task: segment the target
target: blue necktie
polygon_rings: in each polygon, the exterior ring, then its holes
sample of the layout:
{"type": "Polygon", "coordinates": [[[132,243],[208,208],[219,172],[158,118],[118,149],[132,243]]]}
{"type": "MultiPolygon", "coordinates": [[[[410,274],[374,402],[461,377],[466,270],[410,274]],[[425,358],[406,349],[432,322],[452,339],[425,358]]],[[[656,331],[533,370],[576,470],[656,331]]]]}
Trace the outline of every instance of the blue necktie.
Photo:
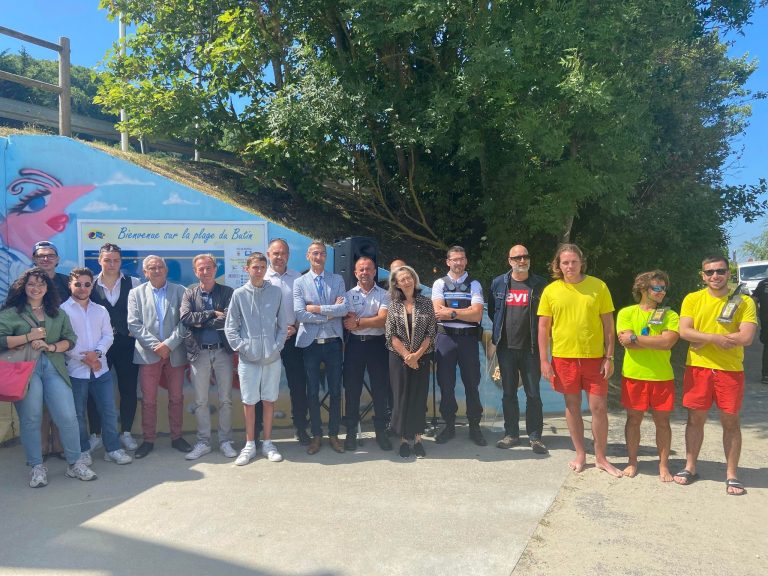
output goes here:
{"type": "Polygon", "coordinates": [[[317,276],[315,279],[316,286],[320,300],[320,304],[325,304],[325,291],[324,284],[322,276],[317,276]]]}

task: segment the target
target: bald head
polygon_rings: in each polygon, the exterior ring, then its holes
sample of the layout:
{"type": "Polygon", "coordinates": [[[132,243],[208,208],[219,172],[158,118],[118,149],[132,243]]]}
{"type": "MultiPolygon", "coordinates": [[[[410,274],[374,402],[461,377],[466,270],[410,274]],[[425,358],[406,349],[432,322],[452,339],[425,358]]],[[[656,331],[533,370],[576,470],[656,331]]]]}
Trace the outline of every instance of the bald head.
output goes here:
{"type": "Polygon", "coordinates": [[[406,265],[405,261],[400,259],[396,259],[391,262],[389,269],[390,273],[397,269],[406,265]]]}

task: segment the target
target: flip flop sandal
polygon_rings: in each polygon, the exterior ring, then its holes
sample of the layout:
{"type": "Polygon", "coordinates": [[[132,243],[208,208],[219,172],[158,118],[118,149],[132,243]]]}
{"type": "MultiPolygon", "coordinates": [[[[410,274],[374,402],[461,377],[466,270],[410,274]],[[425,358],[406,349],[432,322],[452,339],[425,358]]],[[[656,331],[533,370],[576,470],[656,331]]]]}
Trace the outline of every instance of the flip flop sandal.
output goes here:
{"type": "Polygon", "coordinates": [[[699,475],[696,473],[692,473],[686,469],[684,469],[674,475],[674,478],[680,478],[684,480],[683,482],[678,482],[678,484],[686,486],[691,484],[695,482],[699,479],[699,475]]]}
{"type": "Polygon", "coordinates": [[[745,495],[747,492],[743,484],[737,479],[726,479],[726,492],[728,495],[739,496],[745,495]],[[741,492],[729,492],[728,489],[733,488],[741,489],[741,492]]]}

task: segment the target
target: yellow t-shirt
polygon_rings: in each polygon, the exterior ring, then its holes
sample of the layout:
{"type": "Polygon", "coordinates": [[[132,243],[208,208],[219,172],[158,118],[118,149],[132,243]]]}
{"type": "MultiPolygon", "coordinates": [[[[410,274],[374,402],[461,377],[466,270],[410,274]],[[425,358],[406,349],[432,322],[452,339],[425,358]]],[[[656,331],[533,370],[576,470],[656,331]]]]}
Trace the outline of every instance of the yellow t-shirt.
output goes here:
{"type": "MultiPolygon", "coordinates": [[[[749,296],[741,295],[742,302],[738,307],[732,323],[721,323],[716,320],[728,300],[728,295],[718,298],[710,295],[707,288],[689,294],[684,298],[681,309],[680,318],[692,318],[694,329],[701,332],[715,334],[726,334],[738,332],[740,323],[745,322],[757,324],[756,309],[754,302],[749,296]]],[[[744,354],[743,347],[739,346],[726,350],[711,344],[707,344],[698,349],[689,348],[685,365],[731,371],[743,371],[743,360],[744,354]]]]}
{"type": "Polygon", "coordinates": [[[543,292],[537,314],[541,316],[552,317],[552,356],[562,358],[599,358],[605,354],[603,328],[601,315],[613,312],[614,308],[609,290],[604,282],[591,276],[587,276],[578,284],[570,284],[559,279],[546,286],[543,292]]]}
{"type": "MultiPolygon", "coordinates": [[[[646,381],[665,381],[672,380],[674,376],[670,361],[671,351],[645,348],[626,348],[622,368],[622,375],[628,378],[646,381]]],[[[660,325],[649,325],[648,321],[654,311],[646,311],[641,309],[639,305],[633,305],[620,310],[617,315],[616,328],[617,334],[626,330],[631,330],[639,336],[644,328],[648,328],[650,336],[659,336],[665,331],[679,332],[679,318],[677,313],[670,309],[666,311],[660,325]]]]}

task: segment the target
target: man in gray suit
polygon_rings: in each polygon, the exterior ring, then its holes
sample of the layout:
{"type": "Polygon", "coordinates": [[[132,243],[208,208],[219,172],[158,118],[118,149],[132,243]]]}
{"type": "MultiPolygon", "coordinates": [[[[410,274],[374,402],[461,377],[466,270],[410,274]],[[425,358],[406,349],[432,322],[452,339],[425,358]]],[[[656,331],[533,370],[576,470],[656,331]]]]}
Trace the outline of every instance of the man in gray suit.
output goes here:
{"type": "Polygon", "coordinates": [[[310,264],[310,271],[295,280],[293,292],[294,309],[299,326],[296,338],[296,347],[303,349],[303,358],[307,376],[307,396],[313,437],[307,450],[310,455],[316,454],[320,449],[323,436],[319,394],[321,376],[320,365],[324,363],[329,395],[329,442],[332,449],[343,454],[344,448],[338,437],[341,415],[341,392],[343,356],[342,345],[343,326],[342,319],[347,313],[345,301],[346,289],[341,276],[325,271],[326,249],[322,242],[314,241],[308,246],[307,259],[310,264]]]}
{"type": "Polygon", "coordinates": [[[131,335],[136,339],[134,363],[140,365],[139,378],[142,395],[142,422],[143,442],[136,451],[135,458],[139,459],[146,456],[153,450],[156,437],[157,403],[157,392],[162,379],[166,384],[169,397],[169,422],[173,448],[185,453],[190,452],[192,448],[182,435],[184,369],[187,361],[184,339],[186,329],[180,320],[180,307],[185,290],[183,286],[167,282],[167,267],[163,258],[151,254],[143,260],[143,272],[148,281],[130,291],[128,297],[128,325],[131,335]]]}

